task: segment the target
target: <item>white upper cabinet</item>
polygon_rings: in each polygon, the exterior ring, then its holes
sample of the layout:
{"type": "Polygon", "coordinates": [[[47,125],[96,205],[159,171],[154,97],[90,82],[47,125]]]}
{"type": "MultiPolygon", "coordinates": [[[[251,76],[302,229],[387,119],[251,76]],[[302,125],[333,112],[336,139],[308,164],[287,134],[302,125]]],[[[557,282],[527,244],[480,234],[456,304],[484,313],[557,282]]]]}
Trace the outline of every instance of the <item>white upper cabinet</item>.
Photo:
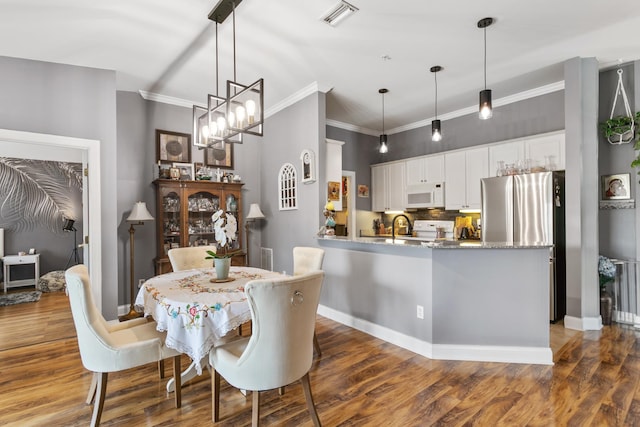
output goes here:
{"type": "Polygon", "coordinates": [[[445,153],[445,210],[474,209],[481,209],[481,200],[480,179],[489,176],[489,154],[488,147],[482,147],[449,153],[445,153]]]}
{"type": "Polygon", "coordinates": [[[372,211],[380,212],[384,211],[395,210],[400,211],[404,210],[406,203],[406,193],[405,162],[394,163],[372,166],[371,169],[372,177],[371,181],[372,185],[371,193],[372,197],[372,211]]]}
{"type": "Polygon", "coordinates": [[[528,137],[524,139],[525,149],[525,158],[531,159],[533,166],[537,166],[544,167],[548,170],[565,170],[565,131],[551,133],[538,136],[528,137]]]}
{"type": "Polygon", "coordinates": [[[406,160],[406,185],[412,185],[430,182],[443,182],[445,178],[444,173],[444,155],[434,155],[432,156],[422,157],[406,160]]]}

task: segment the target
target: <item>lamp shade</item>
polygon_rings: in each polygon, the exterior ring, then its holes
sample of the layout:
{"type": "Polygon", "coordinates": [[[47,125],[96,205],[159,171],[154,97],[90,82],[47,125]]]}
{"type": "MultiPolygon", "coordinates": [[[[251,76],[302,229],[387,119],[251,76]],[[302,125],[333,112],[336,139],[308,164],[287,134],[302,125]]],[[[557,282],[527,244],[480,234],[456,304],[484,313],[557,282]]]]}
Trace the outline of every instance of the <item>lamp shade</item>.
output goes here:
{"type": "Polygon", "coordinates": [[[147,209],[145,202],[136,202],[133,207],[131,212],[126,221],[133,222],[137,222],[150,221],[154,220],[154,219],[147,209]]]}
{"type": "Polygon", "coordinates": [[[76,222],[72,219],[66,219],[63,227],[63,231],[74,231],[74,222],[76,222]]]}
{"type": "Polygon", "coordinates": [[[442,139],[441,122],[440,120],[433,120],[432,123],[432,141],[437,142],[441,140],[442,139]]]}
{"type": "Polygon", "coordinates": [[[261,219],[265,218],[265,217],[260,208],[259,204],[253,202],[250,206],[249,212],[246,218],[247,220],[261,219]]]}
{"type": "Polygon", "coordinates": [[[479,118],[483,120],[488,119],[492,117],[492,97],[491,90],[485,89],[480,92],[479,97],[479,118]]]}
{"type": "Polygon", "coordinates": [[[381,134],[380,136],[379,153],[381,153],[383,154],[388,152],[387,135],[385,134],[381,134]]]}

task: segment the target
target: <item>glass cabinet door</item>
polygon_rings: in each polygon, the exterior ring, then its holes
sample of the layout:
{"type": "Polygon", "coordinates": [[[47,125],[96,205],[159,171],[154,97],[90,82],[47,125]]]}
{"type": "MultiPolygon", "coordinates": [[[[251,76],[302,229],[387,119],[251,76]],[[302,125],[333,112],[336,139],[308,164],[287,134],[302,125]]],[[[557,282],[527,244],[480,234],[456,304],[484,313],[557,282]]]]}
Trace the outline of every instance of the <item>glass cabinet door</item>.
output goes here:
{"type": "Polygon", "coordinates": [[[220,196],[207,191],[199,191],[188,196],[188,215],[187,219],[188,233],[188,241],[187,246],[194,246],[215,245],[212,216],[216,211],[220,209],[220,196]]]}
{"type": "Polygon", "coordinates": [[[163,247],[163,252],[165,257],[170,249],[180,247],[181,243],[181,199],[179,193],[170,189],[168,189],[162,196],[162,218],[159,219],[162,225],[163,247]]]}

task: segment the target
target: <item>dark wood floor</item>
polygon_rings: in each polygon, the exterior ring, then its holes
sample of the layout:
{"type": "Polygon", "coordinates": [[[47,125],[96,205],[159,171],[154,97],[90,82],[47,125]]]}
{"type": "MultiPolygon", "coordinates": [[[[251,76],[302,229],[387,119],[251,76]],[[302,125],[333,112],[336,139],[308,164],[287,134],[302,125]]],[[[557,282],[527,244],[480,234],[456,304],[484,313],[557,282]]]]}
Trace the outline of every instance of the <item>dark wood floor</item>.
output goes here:
{"type": "MultiPolygon", "coordinates": [[[[319,316],[317,331],[324,355],[311,368],[311,382],[320,418],[325,426],[528,426],[640,426],[640,349],[637,332],[628,327],[608,326],[601,331],[579,332],[566,330],[560,326],[552,326],[552,344],[555,366],[441,361],[430,360],[319,316]]],[[[0,308],[0,426],[85,426],[89,424],[92,409],[84,403],[92,375],[82,368],[67,300],[64,293],[43,294],[39,302],[0,308]]],[[[183,387],[183,407],[174,409],[172,396],[166,393],[164,380],[158,380],[155,363],[147,366],[110,375],[102,425],[191,426],[209,425],[211,413],[210,380],[207,374],[183,387]]],[[[282,397],[275,390],[263,394],[262,425],[281,426],[311,426],[301,387],[293,384],[282,397]]],[[[251,401],[224,383],[221,395],[222,426],[250,425],[251,401]]],[[[183,366],[190,361],[183,356],[183,366]]]]}

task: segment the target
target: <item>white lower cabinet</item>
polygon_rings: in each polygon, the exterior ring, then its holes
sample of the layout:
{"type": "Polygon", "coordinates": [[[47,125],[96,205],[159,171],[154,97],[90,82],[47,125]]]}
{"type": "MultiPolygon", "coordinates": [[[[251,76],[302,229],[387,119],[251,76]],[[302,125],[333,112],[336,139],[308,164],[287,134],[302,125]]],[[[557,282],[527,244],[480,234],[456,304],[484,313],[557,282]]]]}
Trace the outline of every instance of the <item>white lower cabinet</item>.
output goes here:
{"type": "Polygon", "coordinates": [[[488,147],[482,147],[449,153],[445,153],[445,210],[473,209],[481,209],[481,193],[480,180],[489,176],[489,156],[488,147]]]}
{"type": "Polygon", "coordinates": [[[406,204],[406,195],[405,162],[392,163],[372,166],[371,171],[372,176],[371,181],[372,187],[371,191],[372,201],[372,211],[380,212],[392,210],[403,211],[406,204]]]}

